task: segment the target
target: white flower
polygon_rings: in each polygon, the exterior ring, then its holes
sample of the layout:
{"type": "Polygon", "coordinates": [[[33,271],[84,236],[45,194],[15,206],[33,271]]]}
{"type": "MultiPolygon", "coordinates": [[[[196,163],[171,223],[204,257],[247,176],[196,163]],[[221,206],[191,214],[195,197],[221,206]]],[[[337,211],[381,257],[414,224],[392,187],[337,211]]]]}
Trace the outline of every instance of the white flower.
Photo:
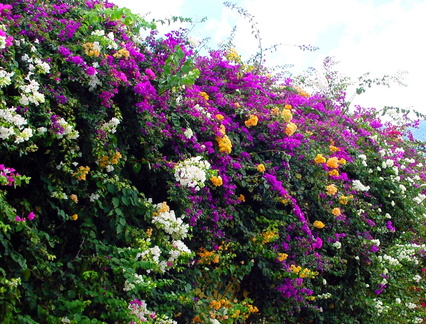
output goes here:
{"type": "Polygon", "coordinates": [[[337,241],[336,242],[332,244],[335,248],[340,249],[342,245],[341,242],[337,241]]]}
{"type": "Polygon", "coordinates": [[[420,275],[415,275],[413,278],[414,281],[418,283],[419,283],[422,278],[420,275]]]}
{"type": "Polygon", "coordinates": [[[197,157],[192,157],[186,160],[180,162],[175,166],[174,171],[175,178],[179,182],[181,186],[195,188],[196,191],[200,190],[200,188],[204,187],[204,183],[206,180],[206,171],[210,169],[211,166],[209,162],[204,160],[199,156],[197,157]]]}
{"type": "Polygon", "coordinates": [[[189,138],[193,137],[194,134],[191,128],[189,128],[185,130],[184,135],[187,139],[191,139],[189,138]]]}
{"type": "Polygon", "coordinates": [[[358,156],[361,160],[366,161],[367,159],[366,155],[362,154],[361,154],[358,156]]]}
{"type": "Polygon", "coordinates": [[[371,188],[369,186],[365,186],[358,180],[354,180],[352,184],[353,189],[359,191],[367,191],[371,188]]]}
{"type": "Polygon", "coordinates": [[[401,304],[401,299],[400,298],[396,298],[395,301],[397,304],[401,304]]]}

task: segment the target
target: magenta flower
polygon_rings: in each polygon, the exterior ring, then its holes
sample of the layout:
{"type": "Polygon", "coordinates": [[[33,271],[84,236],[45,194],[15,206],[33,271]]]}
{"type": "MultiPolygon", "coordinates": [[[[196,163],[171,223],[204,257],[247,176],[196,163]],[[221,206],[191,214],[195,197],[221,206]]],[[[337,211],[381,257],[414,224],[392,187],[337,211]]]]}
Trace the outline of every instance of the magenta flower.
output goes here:
{"type": "Polygon", "coordinates": [[[27,217],[28,219],[28,220],[32,221],[35,217],[35,214],[32,212],[30,212],[27,217]]]}

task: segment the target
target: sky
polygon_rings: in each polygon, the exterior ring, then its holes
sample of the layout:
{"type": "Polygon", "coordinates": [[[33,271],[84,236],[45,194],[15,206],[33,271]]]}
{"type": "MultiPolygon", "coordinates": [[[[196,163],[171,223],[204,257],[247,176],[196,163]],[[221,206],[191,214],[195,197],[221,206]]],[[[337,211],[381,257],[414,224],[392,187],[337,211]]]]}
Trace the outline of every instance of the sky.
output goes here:
{"type": "MultiPolygon", "coordinates": [[[[373,87],[363,94],[355,97],[353,105],[380,109],[386,106],[393,106],[405,109],[415,110],[426,115],[426,102],[422,99],[425,92],[426,58],[426,0],[300,0],[296,1],[284,0],[233,0],[232,2],[252,15],[260,32],[262,47],[267,48],[280,43],[275,52],[266,54],[265,58],[267,66],[293,64],[291,72],[298,74],[312,67],[321,72],[324,58],[330,56],[339,62],[337,69],[340,73],[354,80],[368,71],[371,77],[381,77],[385,75],[401,75],[406,87],[395,84],[390,87],[373,87]],[[319,48],[316,52],[300,51],[295,45],[311,45],[319,48]]],[[[258,42],[254,37],[248,20],[224,5],[222,0],[109,0],[120,7],[126,7],[150,20],[176,16],[187,17],[198,21],[207,16],[207,21],[195,25],[189,34],[192,38],[200,40],[210,38],[209,46],[216,49],[220,43],[228,40],[234,26],[238,28],[234,40],[237,51],[244,59],[248,59],[257,52],[258,42]]],[[[160,33],[165,33],[182,25],[159,26],[160,33]]],[[[355,88],[350,88],[348,92],[349,98],[354,93],[355,88]]],[[[192,27],[190,24],[182,27],[192,27]]]]}

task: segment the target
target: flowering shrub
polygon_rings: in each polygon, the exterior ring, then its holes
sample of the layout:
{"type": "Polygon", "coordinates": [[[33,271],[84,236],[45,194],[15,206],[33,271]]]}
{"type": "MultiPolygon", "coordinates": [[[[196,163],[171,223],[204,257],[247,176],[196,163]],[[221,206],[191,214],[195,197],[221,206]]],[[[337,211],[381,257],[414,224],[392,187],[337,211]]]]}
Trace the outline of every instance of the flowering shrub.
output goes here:
{"type": "Polygon", "coordinates": [[[0,322],[5,323],[316,323],[422,323],[425,316],[425,230],[426,166],[423,143],[414,140],[406,128],[416,123],[397,125],[380,120],[378,111],[357,107],[349,113],[343,92],[307,94],[292,79],[279,80],[267,75],[265,68],[245,66],[234,49],[213,51],[207,56],[198,55],[183,30],[160,37],[151,23],[125,9],[98,0],[72,1],[15,0],[0,4],[0,250],[0,322]]]}

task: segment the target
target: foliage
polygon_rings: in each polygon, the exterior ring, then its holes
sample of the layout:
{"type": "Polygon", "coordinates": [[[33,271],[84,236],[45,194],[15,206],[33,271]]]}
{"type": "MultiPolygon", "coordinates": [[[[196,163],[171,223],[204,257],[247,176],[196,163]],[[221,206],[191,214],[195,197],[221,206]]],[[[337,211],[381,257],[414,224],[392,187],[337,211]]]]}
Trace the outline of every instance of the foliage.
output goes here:
{"type": "Polygon", "coordinates": [[[212,51],[208,56],[197,55],[183,30],[159,37],[153,23],[107,2],[16,0],[0,4],[0,163],[0,322],[5,323],[292,323],[318,322],[341,323],[421,323],[425,315],[425,234],[426,160],[419,149],[423,145],[412,139],[405,124],[384,123],[375,110],[359,108],[348,113],[344,95],[308,94],[289,79],[282,81],[271,78],[264,67],[255,68],[243,63],[235,50],[212,51]]]}

